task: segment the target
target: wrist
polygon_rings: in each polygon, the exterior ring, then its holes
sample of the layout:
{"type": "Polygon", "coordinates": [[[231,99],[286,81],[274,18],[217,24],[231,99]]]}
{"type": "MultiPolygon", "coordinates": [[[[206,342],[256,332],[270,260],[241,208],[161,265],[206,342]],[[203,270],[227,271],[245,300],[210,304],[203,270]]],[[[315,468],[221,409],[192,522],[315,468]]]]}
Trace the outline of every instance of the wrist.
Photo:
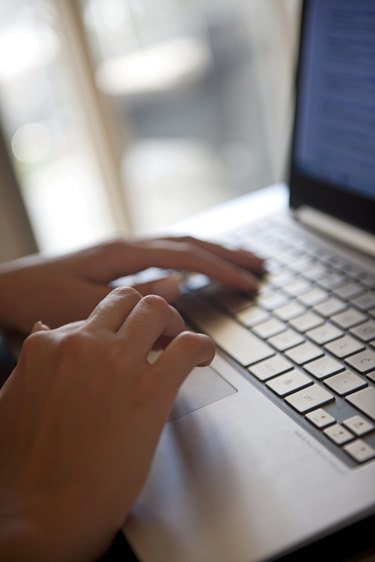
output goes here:
{"type": "Polygon", "coordinates": [[[115,533],[115,529],[107,530],[104,537],[92,532],[84,522],[83,526],[79,520],[75,520],[72,512],[62,508],[51,509],[51,506],[45,506],[42,511],[38,505],[34,511],[32,500],[29,506],[22,508],[23,502],[17,507],[13,506],[9,509],[1,505],[0,514],[0,562],[7,562],[66,562],[81,562],[95,560],[107,549],[115,533]]]}

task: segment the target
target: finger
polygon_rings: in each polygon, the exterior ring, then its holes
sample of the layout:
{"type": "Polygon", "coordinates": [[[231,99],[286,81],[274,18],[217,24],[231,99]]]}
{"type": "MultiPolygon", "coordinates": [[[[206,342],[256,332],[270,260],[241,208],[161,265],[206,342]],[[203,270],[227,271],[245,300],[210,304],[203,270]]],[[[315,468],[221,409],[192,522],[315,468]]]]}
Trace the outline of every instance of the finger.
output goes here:
{"type": "Polygon", "coordinates": [[[139,357],[145,360],[157,341],[163,336],[168,337],[174,337],[186,329],[184,321],[176,309],[171,306],[162,298],[156,295],[148,295],[139,301],[118,331],[118,335],[126,340],[137,342],[137,345],[133,349],[139,357]]]}
{"type": "Polygon", "coordinates": [[[244,248],[230,248],[221,244],[188,236],[183,237],[166,237],[165,240],[174,241],[185,242],[201,248],[229,262],[231,262],[239,266],[253,271],[258,274],[265,272],[265,260],[259,256],[256,255],[252,252],[244,248]]]}
{"type": "Polygon", "coordinates": [[[215,353],[215,346],[212,340],[208,336],[188,331],[184,331],[171,341],[167,348],[160,354],[151,367],[155,371],[155,375],[162,379],[164,389],[169,388],[174,394],[195,366],[204,366],[210,364],[214,357],[215,353]]]}
{"type": "Polygon", "coordinates": [[[99,303],[87,319],[86,324],[90,329],[106,329],[115,332],[121,327],[124,321],[142,298],[141,294],[133,288],[129,287],[121,287],[113,290],[99,303]]]}
{"type": "Polygon", "coordinates": [[[164,268],[202,273],[235,289],[248,292],[255,292],[259,280],[250,272],[255,267],[254,256],[244,250],[232,250],[222,247],[218,244],[201,241],[188,237],[170,237],[172,238],[122,240],[102,247],[99,253],[99,257],[95,254],[88,254],[88,263],[85,274],[97,282],[103,282],[107,283],[117,278],[141,271],[151,266],[164,268]]]}
{"type": "Polygon", "coordinates": [[[178,270],[186,270],[201,273],[222,283],[234,289],[253,293],[257,290],[258,280],[248,269],[231,261],[229,261],[207,250],[189,242],[182,243],[170,242],[165,242],[147,250],[154,252],[154,261],[160,267],[172,267],[178,270]]]}
{"type": "Polygon", "coordinates": [[[162,297],[168,302],[172,302],[177,299],[181,291],[182,284],[184,277],[181,275],[175,274],[177,275],[173,275],[148,282],[140,284],[132,285],[137,290],[143,295],[154,294],[162,297]]]}

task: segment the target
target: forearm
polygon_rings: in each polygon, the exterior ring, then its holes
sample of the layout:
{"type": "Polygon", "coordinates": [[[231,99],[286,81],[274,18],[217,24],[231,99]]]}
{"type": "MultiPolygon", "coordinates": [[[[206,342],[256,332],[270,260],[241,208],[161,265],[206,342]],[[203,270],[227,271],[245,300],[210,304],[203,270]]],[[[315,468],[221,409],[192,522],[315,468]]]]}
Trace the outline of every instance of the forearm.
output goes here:
{"type": "Polygon", "coordinates": [[[16,329],[16,320],[20,314],[21,310],[21,307],[27,304],[23,302],[22,291],[22,280],[21,265],[18,259],[17,261],[0,264],[0,329],[16,329]]]}
{"type": "Polygon", "coordinates": [[[109,547],[109,541],[104,541],[100,548],[95,540],[89,541],[78,536],[72,537],[71,529],[67,523],[67,532],[60,528],[57,519],[51,513],[49,524],[45,526],[22,520],[4,521],[0,516],[0,561],[5,562],[52,562],[82,562],[95,560],[109,547]]]}
{"type": "Polygon", "coordinates": [[[47,553],[43,553],[38,537],[38,533],[28,525],[17,523],[1,522],[0,535],[0,559],[5,562],[27,562],[32,562],[48,560],[47,553]]]}
{"type": "Polygon", "coordinates": [[[23,334],[28,334],[33,324],[40,319],[38,313],[46,297],[49,293],[55,295],[53,283],[51,283],[48,274],[48,270],[44,264],[47,260],[36,254],[1,264],[0,265],[0,329],[14,331],[23,334]]]}

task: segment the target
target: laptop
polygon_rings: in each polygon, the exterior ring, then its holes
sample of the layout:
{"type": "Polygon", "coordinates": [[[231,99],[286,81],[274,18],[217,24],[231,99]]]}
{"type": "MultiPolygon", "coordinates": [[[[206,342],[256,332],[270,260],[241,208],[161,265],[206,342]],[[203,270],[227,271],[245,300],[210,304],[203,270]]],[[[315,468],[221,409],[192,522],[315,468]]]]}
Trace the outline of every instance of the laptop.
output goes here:
{"type": "Polygon", "coordinates": [[[218,347],[212,366],[194,370],[183,385],[162,434],[146,485],[122,531],[141,562],[244,562],[267,561],[298,553],[330,536],[345,536],[362,521],[372,521],[375,513],[375,63],[375,6],[371,0],[306,0],[303,6],[294,132],[290,158],[290,185],[276,186],[236,200],[191,221],[192,232],[209,234],[212,223],[217,237],[231,244],[241,244],[268,258],[268,270],[256,298],[232,292],[198,275],[191,279],[177,305],[191,327],[212,335],[218,347]]]}

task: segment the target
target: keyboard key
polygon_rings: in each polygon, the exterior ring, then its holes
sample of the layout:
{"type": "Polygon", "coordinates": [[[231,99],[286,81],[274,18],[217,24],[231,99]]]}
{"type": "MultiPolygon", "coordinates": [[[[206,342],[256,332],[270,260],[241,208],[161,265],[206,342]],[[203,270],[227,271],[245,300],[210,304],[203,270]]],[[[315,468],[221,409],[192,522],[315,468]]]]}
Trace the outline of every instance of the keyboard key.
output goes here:
{"type": "Polygon", "coordinates": [[[315,377],[319,379],[323,379],[328,376],[332,375],[344,370],[344,366],[336,360],[328,356],[324,356],[319,359],[308,364],[304,365],[304,369],[306,370],[315,377]]]}
{"type": "Polygon", "coordinates": [[[306,311],[305,307],[297,301],[293,301],[274,310],[274,314],[283,321],[287,321],[292,319],[300,315],[306,311]]]}
{"type": "Polygon", "coordinates": [[[332,256],[330,262],[333,268],[345,274],[345,278],[347,278],[347,269],[349,264],[336,254],[332,254],[332,256]]]}
{"type": "Polygon", "coordinates": [[[333,293],[342,299],[347,300],[357,296],[364,292],[364,287],[359,282],[351,281],[333,290],[333,293]]]}
{"type": "Polygon", "coordinates": [[[359,439],[349,444],[344,446],[343,449],[356,461],[360,463],[365,462],[375,457],[375,450],[369,445],[362,440],[359,439]]]}
{"type": "Polygon", "coordinates": [[[291,329],[287,329],[287,330],[279,334],[268,339],[268,342],[272,345],[279,351],[284,351],[293,347],[303,342],[304,342],[304,338],[298,333],[291,329]]]}
{"type": "Polygon", "coordinates": [[[304,259],[305,257],[303,253],[301,251],[291,247],[290,240],[285,240],[286,244],[285,249],[279,257],[280,261],[284,263],[289,266],[291,264],[300,259],[304,259]]]}
{"type": "Polygon", "coordinates": [[[357,436],[359,437],[368,433],[374,430],[374,425],[359,415],[356,415],[343,421],[343,424],[357,436]]]}
{"type": "Polygon", "coordinates": [[[268,295],[272,293],[274,293],[275,289],[269,282],[265,280],[261,280],[258,284],[258,291],[257,293],[258,297],[263,296],[261,297],[268,295]]]}
{"type": "Polygon", "coordinates": [[[368,291],[359,297],[353,300],[352,304],[356,306],[362,310],[366,311],[374,307],[375,307],[375,292],[371,291],[368,291]]]}
{"type": "Polygon", "coordinates": [[[236,360],[243,366],[248,366],[273,355],[274,351],[264,342],[223,312],[214,308],[214,306],[193,295],[187,295],[187,299],[181,298],[180,307],[183,313],[197,328],[210,336],[217,344],[221,348],[236,360]]]}
{"type": "Polygon", "coordinates": [[[306,342],[301,345],[290,350],[286,351],[286,355],[293,361],[299,365],[302,365],[320,357],[323,355],[323,351],[319,348],[310,342],[306,342]]]}
{"type": "Polygon", "coordinates": [[[286,325],[278,320],[273,318],[271,318],[265,322],[257,325],[253,328],[253,332],[254,332],[259,336],[264,339],[266,339],[272,336],[282,332],[286,329],[286,325]]]}
{"type": "Polygon", "coordinates": [[[346,397],[346,400],[356,407],[362,412],[375,421],[375,387],[368,387],[346,397]]]}
{"type": "Polygon", "coordinates": [[[278,307],[281,306],[287,302],[287,296],[280,291],[269,294],[262,296],[258,297],[257,302],[261,307],[267,310],[273,310],[278,307]]]}
{"type": "Polygon", "coordinates": [[[322,324],[324,321],[321,316],[319,316],[310,311],[294,319],[289,322],[291,326],[301,332],[305,332],[322,324]]]}
{"type": "Polygon", "coordinates": [[[262,309],[254,305],[244,309],[239,312],[235,315],[238,321],[245,326],[252,327],[268,319],[269,319],[269,314],[262,309]]]}
{"type": "Polygon", "coordinates": [[[352,433],[339,424],[335,424],[323,430],[323,433],[337,445],[342,445],[352,440],[354,437],[352,433]]]}
{"type": "Polygon", "coordinates": [[[360,278],[363,274],[363,270],[356,265],[352,263],[347,263],[345,266],[345,271],[349,276],[355,280],[359,280],[360,278]]]}
{"type": "Polygon", "coordinates": [[[332,342],[325,345],[325,348],[338,358],[344,358],[357,352],[364,348],[363,344],[358,341],[350,336],[346,335],[332,342]]]}
{"type": "Polygon", "coordinates": [[[361,312],[354,308],[350,308],[334,316],[330,319],[332,321],[343,329],[347,329],[352,327],[366,320],[366,316],[361,312]]]}
{"type": "Polygon", "coordinates": [[[269,282],[273,285],[277,287],[282,287],[288,282],[290,282],[294,275],[294,272],[288,269],[283,269],[279,270],[274,273],[272,272],[269,276],[269,282]]]}
{"type": "Polygon", "coordinates": [[[306,255],[305,255],[301,257],[301,258],[290,263],[290,267],[292,267],[295,271],[301,273],[302,275],[307,268],[312,266],[314,262],[312,258],[306,255]]]}
{"type": "Polygon", "coordinates": [[[355,369],[361,373],[367,373],[375,369],[375,352],[369,349],[368,349],[350,357],[345,360],[348,364],[355,368],[355,369]]]}
{"type": "Polygon", "coordinates": [[[311,289],[311,284],[306,280],[301,277],[292,282],[283,287],[284,292],[293,297],[296,297],[306,292],[311,289]]]}
{"type": "Polygon", "coordinates": [[[338,338],[343,335],[343,332],[328,322],[324,323],[326,324],[314,329],[307,332],[306,335],[316,343],[319,344],[324,344],[338,338]]]}
{"type": "Polygon", "coordinates": [[[267,382],[266,385],[274,391],[278,395],[282,397],[295,391],[303,388],[309,385],[313,382],[311,378],[302,372],[294,369],[286,373],[276,377],[267,382]]]}
{"type": "Polygon", "coordinates": [[[367,287],[371,289],[375,288],[375,275],[367,272],[362,272],[360,276],[360,281],[367,287]]]}
{"type": "Polygon", "coordinates": [[[353,328],[349,331],[363,341],[365,342],[369,342],[371,340],[375,338],[375,320],[368,320],[368,321],[353,328]]]}
{"type": "MultiPolygon", "coordinates": [[[[332,255],[330,252],[320,247],[315,247],[313,251],[314,254],[316,255],[320,262],[324,263],[329,265],[331,261],[332,255]]],[[[332,271],[328,268],[326,273],[331,274],[332,271]]]]}
{"type": "Polygon", "coordinates": [[[328,290],[332,290],[345,282],[345,276],[340,273],[336,271],[332,271],[317,280],[317,283],[323,288],[328,290]]]}
{"type": "Polygon", "coordinates": [[[330,425],[334,424],[336,421],[334,417],[327,412],[322,408],[313,411],[309,413],[305,416],[310,422],[318,428],[321,429],[330,425]]]}
{"type": "Polygon", "coordinates": [[[373,382],[375,382],[375,371],[373,371],[369,373],[368,372],[367,377],[373,382]]]}
{"type": "Polygon", "coordinates": [[[304,305],[309,306],[313,306],[323,302],[324,301],[328,298],[328,293],[322,289],[317,287],[316,287],[305,293],[303,294],[298,297],[299,301],[303,303],[304,305]]]}
{"type": "Polygon", "coordinates": [[[326,300],[322,303],[314,306],[314,310],[322,316],[327,318],[344,310],[347,306],[345,302],[335,297],[331,297],[326,300]]]}
{"type": "Polygon", "coordinates": [[[314,262],[311,266],[302,271],[303,276],[312,281],[315,281],[320,278],[325,274],[327,273],[327,267],[324,265],[318,262],[314,262]]]}
{"type": "Polygon", "coordinates": [[[284,400],[300,413],[306,413],[334,400],[334,396],[325,389],[315,383],[305,389],[298,391],[284,399],[284,400]]]}
{"type": "Polygon", "coordinates": [[[341,396],[349,394],[355,391],[367,386],[366,381],[361,377],[351,372],[351,371],[346,370],[342,372],[328,378],[323,382],[331,389],[341,396]]]}
{"type": "Polygon", "coordinates": [[[279,355],[275,355],[275,356],[265,360],[250,367],[249,368],[250,373],[256,376],[259,380],[264,381],[292,369],[293,367],[292,363],[287,360],[283,357],[279,355]]]}
{"type": "Polygon", "coordinates": [[[230,289],[214,284],[209,285],[209,286],[202,289],[202,293],[216,301],[219,305],[229,312],[234,314],[244,308],[251,306],[254,302],[254,296],[253,296],[239,292],[236,292],[230,289]]]}

